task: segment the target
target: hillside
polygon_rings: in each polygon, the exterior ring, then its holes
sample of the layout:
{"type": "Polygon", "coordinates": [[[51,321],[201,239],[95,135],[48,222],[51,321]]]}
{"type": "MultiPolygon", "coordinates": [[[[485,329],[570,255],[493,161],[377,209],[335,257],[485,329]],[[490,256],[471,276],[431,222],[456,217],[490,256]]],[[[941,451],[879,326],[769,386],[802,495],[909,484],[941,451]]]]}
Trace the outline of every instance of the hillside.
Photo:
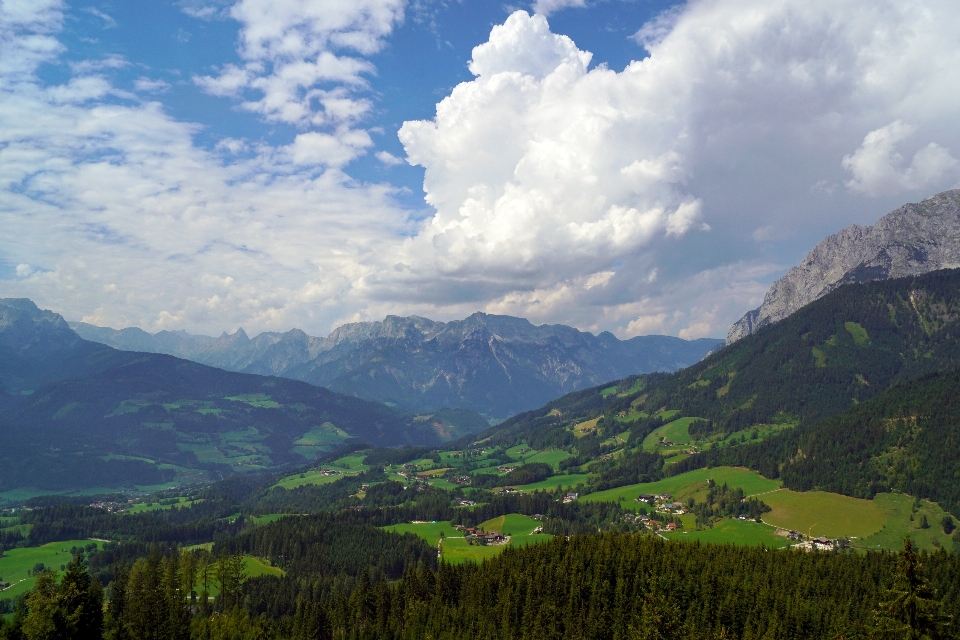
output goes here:
{"type": "Polygon", "coordinates": [[[354,323],[340,327],[325,338],[312,337],[297,329],[284,333],[263,333],[251,339],[243,330],[216,338],[169,331],[152,334],[133,328],[116,330],[79,323],[71,324],[82,337],[121,349],[164,353],[229,370],[298,379],[356,397],[386,402],[412,412],[431,412],[443,407],[463,407],[500,419],[538,406],[565,393],[634,374],[656,371],[673,371],[696,362],[723,341],[711,339],[689,341],[667,336],[643,336],[621,341],[608,332],[595,335],[561,325],[533,325],[525,319],[477,313],[463,320],[444,323],[417,317],[388,316],[383,322],[354,323]]]}
{"type": "Polygon", "coordinates": [[[347,396],[299,381],[225,371],[165,355],[122,352],[77,337],[57,314],[40,310],[28,300],[0,301],[0,368],[6,408],[0,416],[0,492],[19,487],[48,490],[149,485],[176,480],[193,482],[234,472],[260,471],[301,464],[348,441],[364,441],[385,446],[405,444],[435,444],[485,426],[483,419],[469,411],[449,411],[416,417],[378,403],[347,396]]]}
{"type": "Polygon", "coordinates": [[[960,469],[956,465],[960,434],[955,419],[960,388],[960,270],[947,270],[909,278],[843,286],[785,319],[727,347],[698,364],[676,373],[640,376],[563,396],[535,411],[523,413],[472,438],[465,438],[452,445],[465,448],[479,445],[498,451],[519,447],[564,452],[558,469],[571,474],[569,484],[561,476],[543,481],[545,487],[582,485],[587,492],[651,481],[707,467],[750,467],[796,491],[822,490],[859,498],[894,491],[932,500],[955,513],[960,512],[960,469]]]}
{"type": "Polygon", "coordinates": [[[730,329],[727,339],[728,344],[754,333],[763,327],[781,320],[806,305],[842,285],[925,274],[932,271],[960,266],[960,190],[951,190],[929,197],[918,203],[907,204],[884,216],[873,226],[852,225],[824,239],[815,246],[802,262],[772,285],[759,308],[749,312],[730,329]]]}

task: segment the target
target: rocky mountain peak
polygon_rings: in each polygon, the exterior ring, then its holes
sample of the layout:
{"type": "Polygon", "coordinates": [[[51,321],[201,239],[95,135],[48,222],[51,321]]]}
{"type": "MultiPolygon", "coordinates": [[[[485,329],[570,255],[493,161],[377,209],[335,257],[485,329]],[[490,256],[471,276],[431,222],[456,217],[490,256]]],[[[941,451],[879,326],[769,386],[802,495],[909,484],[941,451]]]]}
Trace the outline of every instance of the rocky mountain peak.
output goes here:
{"type": "Polygon", "coordinates": [[[69,326],[62,316],[53,312],[39,309],[30,299],[0,299],[0,344],[21,353],[50,351],[75,346],[83,341],[69,326]]]}
{"type": "Polygon", "coordinates": [[[819,242],[805,259],[772,285],[759,308],[749,312],[730,329],[727,338],[728,344],[753,333],[762,327],[782,319],[804,306],[844,284],[918,275],[936,270],[960,266],[960,189],[940,193],[917,203],[906,204],[884,216],[873,226],[849,226],[819,242]]]}

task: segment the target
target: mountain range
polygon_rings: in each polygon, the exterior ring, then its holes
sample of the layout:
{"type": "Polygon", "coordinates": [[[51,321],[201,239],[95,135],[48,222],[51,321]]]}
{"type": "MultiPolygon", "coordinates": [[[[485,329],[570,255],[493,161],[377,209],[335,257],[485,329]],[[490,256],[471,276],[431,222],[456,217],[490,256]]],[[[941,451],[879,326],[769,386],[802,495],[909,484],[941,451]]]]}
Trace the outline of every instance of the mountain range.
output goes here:
{"type": "Polygon", "coordinates": [[[498,419],[537,407],[559,395],[637,373],[675,370],[695,363],[724,342],[716,339],[685,340],[667,336],[641,336],[621,341],[608,331],[597,335],[561,325],[534,325],[522,318],[476,313],[463,320],[443,323],[420,317],[388,316],[384,321],[343,324],[327,337],[313,337],[296,328],[284,333],[264,332],[251,339],[242,329],[216,338],[172,330],[151,334],[137,328],[112,329],[76,322],[70,325],[83,338],[125,350],[167,354],[232,371],[284,377],[304,381],[348,395],[387,403],[412,413],[432,412],[444,407],[461,407],[498,419]]]}
{"type": "Polygon", "coordinates": [[[231,372],[167,355],[122,351],[80,338],[57,313],[40,310],[29,299],[0,299],[0,403],[0,492],[20,486],[49,490],[158,484],[174,480],[190,482],[240,471],[271,470],[307,462],[347,442],[366,442],[380,446],[433,445],[489,426],[481,416],[467,410],[448,410],[416,416],[379,403],[340,394],[303,382],[279,377],[231,372]]]}
{"type": "Polygon", "coordinates": [[[907,204],[885,215],[873,226],[852,225],[820,241],[800,264],[774,283],[766,294],[760,307],[745,314],[730,330],[727,337],[728,344],[754,333],[761,328],[785,318],[802,307],[844,284],[918,275],[941,269],[960,267],[960,190],[951,190],[929,197],[918,203],[907,204]]]}

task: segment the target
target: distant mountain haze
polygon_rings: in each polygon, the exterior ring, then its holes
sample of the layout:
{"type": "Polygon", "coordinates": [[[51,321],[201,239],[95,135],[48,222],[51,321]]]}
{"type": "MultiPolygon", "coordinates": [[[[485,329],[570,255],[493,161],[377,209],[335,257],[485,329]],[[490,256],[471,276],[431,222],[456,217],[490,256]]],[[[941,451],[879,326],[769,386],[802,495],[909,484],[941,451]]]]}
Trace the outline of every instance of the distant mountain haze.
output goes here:
{"type": "Polygon", "coordinates": [[[724,342],[716,339],[685,340],[667,336],[643,336],[621,341],[608,331],[595,335],[562,325],[534,325],[522,318],[476,313],[461,321],[439,322],[420,317],[387,316],[384,321],[343,324],[325,338],[310,336],[297,328],[285,333],[264,332],[251,339],[243,330],[217,338],[167,331],[151,334],[136,328],[117,330],[80,323],[70,323],[80,336],[121,349],[165,353],[233,371],[281,376],[309,382],[345,394],[384,402],[412,412],[431,412],[443,407],[463,407],[500,419],[536,407],[560,395],[633,374],[675,370],[695,363],[724,342]]]}
{"type": "Polygon", "coordinates": [[[764,326],[782,320],[802,307],[844,284],[864,282],[924,274],[935,270],[960,267],[960,189],[940,193],[915,204],[907,204],[885,215],[873,226],[851,225],[819,242],[805,259],[772,285],[759,308],[748,312],[730,329],[727,339],[728,344],[754,333],[764,326]]]}

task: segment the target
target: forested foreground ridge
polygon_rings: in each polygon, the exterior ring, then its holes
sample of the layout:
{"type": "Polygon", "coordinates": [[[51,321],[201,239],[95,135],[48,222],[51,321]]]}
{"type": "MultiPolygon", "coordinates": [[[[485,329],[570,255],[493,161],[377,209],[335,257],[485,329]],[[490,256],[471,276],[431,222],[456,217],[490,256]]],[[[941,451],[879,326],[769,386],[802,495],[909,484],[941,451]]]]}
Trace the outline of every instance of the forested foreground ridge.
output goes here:
{"type": "MultiPolygon", "coordinates": [[[[299,554],[296,561],[311,564],[311,573],[246,579],[238,556],[222,555],[213,563],[203,557],[207,552],[155,553],[119,570],[105,597],[98,581],[91,580],[78,555],[58,585],[52,573],[42,575],[35,590],[18,604],[11,621],[0,627],[1,638],[147,638],[278,638],[302,639],[351,638],[619,639],[810,638],[954,638],[960,606],[957,577],[960,557],[945,553],[917,554],[908,541],[901,554],[838,555],[772,551],[764,548],[669,543],[651,536],[606,534],[576,537],[505,552],[494,561],[456,566],[408,562],[397,580],[378,570],[362,570],[354,578],[323,559],[299,554]],[[219,592],[214,599],[207,598],[212,586],[219,592]]],[[[275,551],[297,554],[298,535],[291,528],[275,540],[275,551]]]]}

